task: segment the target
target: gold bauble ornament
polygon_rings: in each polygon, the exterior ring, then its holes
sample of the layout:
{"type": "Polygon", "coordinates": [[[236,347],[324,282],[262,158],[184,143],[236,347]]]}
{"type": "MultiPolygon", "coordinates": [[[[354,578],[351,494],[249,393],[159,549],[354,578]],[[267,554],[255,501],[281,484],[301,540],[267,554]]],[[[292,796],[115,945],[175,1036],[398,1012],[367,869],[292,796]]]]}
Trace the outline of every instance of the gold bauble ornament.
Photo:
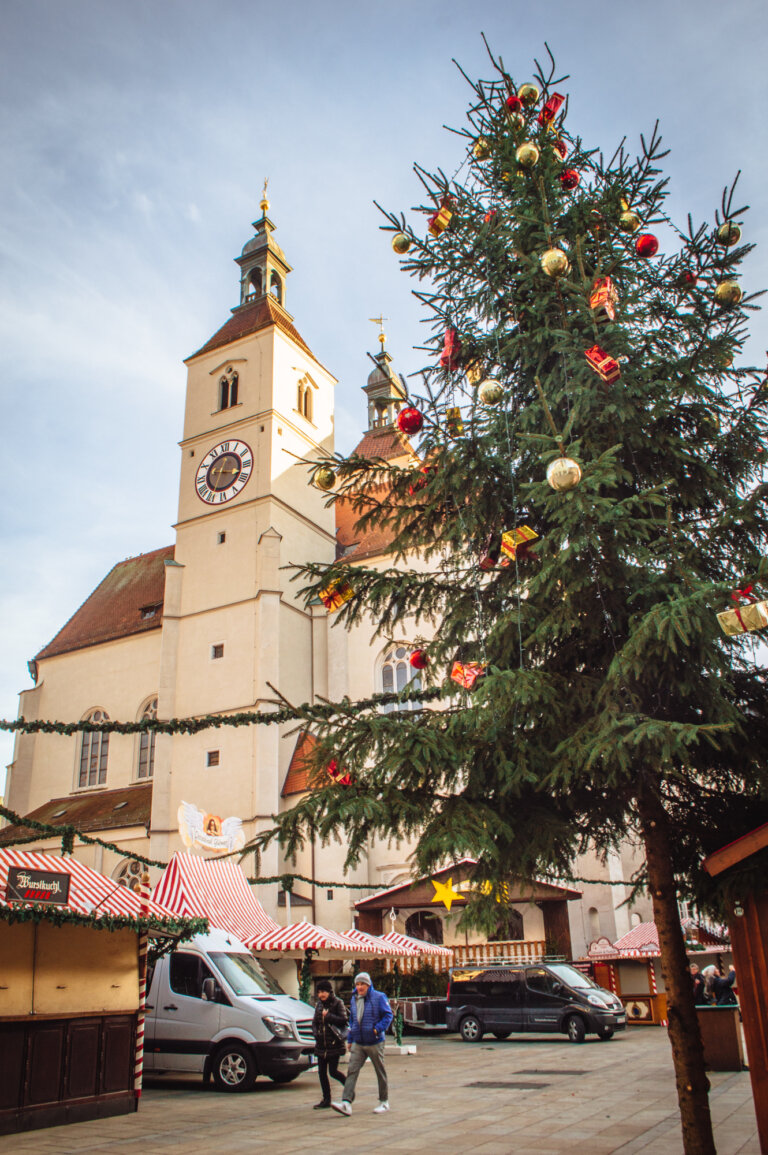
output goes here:
{"type": "Polygon", "coordinates": [[[410,248],[412,243],[410,237],[400,231],[394,235],[392,239],[392,247],[395,253],[399,255],[405,254],[410,248]]]}
{"type": "Polygon", "coordinates": [[[336,482],[336,475],[334,470],[328,466],[322,466],[316,472],[314,476],[314,483],[316,487],[323,491],[328,491],[332,489],[336,482]]]}
{"type": "Polygon", "coordinates": [[[619,227],[623,232],[633,233],[639,230],[641,226],[641,221],[638,215],[630,209],[622,212],[619,218],[619,227]]]}
{"type": "Polygon", "coordinates": [[[539,98],[539,90],[537,86],[529,83],[521,86],[517,91],[517,95],[524,105],[530,107],[536,104],[539,98]]]}
{"type": "Polygon", "coordinates": [[[548,483],[556,491],[563,492],[573,488],[580,482],[582,475],[581,467],[576,461],[567,457],[561,457],[553,460],[547,468],[546,477],[548,483]]]}
{"type": "Polygon", "coordinates": [[[487,159],[491,154],[491,147],[489,142],[486,138],[481,136],[477,140],[472,150],[474,157],[479,160],[487,159]]]}
{"type": "Polygon", "coordinates": [[[724,307],[731,307],[736,305],[741,301],[743,294],[741,288],[737,282],[732,280],[726,280],[719,283],[714,290],[714,298],[717,304],[724,307]]]}
{"type": "Polygon", "coordinates": [[[570,264],[567,256],[565,252],[558,248],[552,248],[545,251],[540,258],[540,264],[543,271],[550,277],[555,278],[565,275],[570,269],[570,264]]]}
{"type": "Polygon", "coordinates": [[[479,387],[478,395],[482,404],[487,405],[495,405],[500,401],[503,395],[503,386],[494,378],[488,378],[483,381],[479,387]]]}
{"type": "Polygon", "coordinates": [[[526,125],[525,117],[519,112],[510,112],[508,115],[508,120],[510,125],[515,132],[519,131],[526,125]]]}
{"type": "Polygon", "coordinates": [[[741,228],[733,222],[727,221],[717,229],[716,238],[718,243],[727,247],[738,243],[741,237],[741,228]]]}
{"type": "Polygon", "coordinates": [[[520,166],[527,169],[535,166],[538,162],[540,153],[538,147],[531,142],[526,142],[518,147],[515,154],[517,162],[520,166]]]}

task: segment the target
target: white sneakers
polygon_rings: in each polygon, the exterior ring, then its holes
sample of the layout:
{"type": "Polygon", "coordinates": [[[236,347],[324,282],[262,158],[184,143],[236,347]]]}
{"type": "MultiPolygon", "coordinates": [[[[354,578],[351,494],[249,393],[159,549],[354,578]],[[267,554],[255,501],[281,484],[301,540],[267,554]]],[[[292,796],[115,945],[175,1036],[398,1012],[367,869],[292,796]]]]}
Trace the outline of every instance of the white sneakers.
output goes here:
{"type": "MultiPolygon", "coordinates": [[[[351,1116],[352,1110],[350,1101],[345,1100],[331,1103],[331,1107],[339,1113],[345,1116],[351,1116]]],[[[381,1101],[372,1113],[381,1114],[390,1110],[389,1101],[381,1101]]]]}

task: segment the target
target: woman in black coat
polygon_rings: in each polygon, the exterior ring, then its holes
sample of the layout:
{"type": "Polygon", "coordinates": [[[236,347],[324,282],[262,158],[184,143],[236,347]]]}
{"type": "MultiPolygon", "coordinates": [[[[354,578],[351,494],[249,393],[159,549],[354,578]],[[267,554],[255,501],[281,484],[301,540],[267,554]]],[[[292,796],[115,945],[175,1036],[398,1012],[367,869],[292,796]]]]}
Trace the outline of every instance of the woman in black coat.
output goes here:
{"type": "Polygon", "coordinates": [[[315,1050],[318,1060],[318,1071],[322,1094],[322,1100],[315,1105],[315,1109],[330,1108],[331,1102],[329,1075],[343,1085],[346,1077],[338,1072],[338,1064],[346,1049],[347,1015],[345,1006],[335,994],[331,982],[322,979],[317,985],[316,991],[318,997],[313,1020],[313,1032],[316,1043],[315,1050]]]}

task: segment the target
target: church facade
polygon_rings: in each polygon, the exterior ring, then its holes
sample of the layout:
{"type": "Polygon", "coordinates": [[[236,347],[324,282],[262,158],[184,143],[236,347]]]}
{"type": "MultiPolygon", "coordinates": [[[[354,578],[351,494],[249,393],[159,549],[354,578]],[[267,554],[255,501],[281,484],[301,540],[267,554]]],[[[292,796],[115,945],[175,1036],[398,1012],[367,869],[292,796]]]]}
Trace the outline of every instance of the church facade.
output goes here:
{"type": "MultiPolygon", "coordinates": [[[[273,708],[278,693],[293,703],[361,696],[401,686],[411,675],[406,642],[384,645],[371,628],[337,629],[323,605],[304,606],[288,567],[306,561],[329,562],[341,553],[350,563],[385,564],[381,535],[357,536],[349,505],[327,506],[327,496],[308,483],[306,468],[297,463],[333,449],[334,377],[306,345],[285,306],[289,263],[275,239],[267,200],[240,257],[240,301],[225,324],[186,361],[188,372],[174,545],[118,563],[30,665],[35,686],[21,693],[20,713],[28,719],[140,721],[142,717],[190,718],[273,708]]],[[[204,854],[237,847],[271,824],[271,815],[292,804],[307,787],[301,760],[303,736],[288,724],[214,728],[187,735],[18,734],[8,780],[7,805],[18,814],[46,822],[72,824],[126,851],[164,860],[187,845],[204,854]]],[[[622,882],[638,864],[630,846],[603,863],[587,855],[578,872],[606,884],[578,884],[584,898],[569,905],[574,954],[603,934],[613,941],[648,913],[646,901],[623,907],[628,890],[622,882]]],[[[260,874],[271,877],[289,869],[322,880],[392,887],[409,874],[408,846],[376,843],[352,875],[343,874],[344,845],[308,846],[295,863],[284,863],[274,845],[261,857],[260,874]]],[[[365,387],[369,423],[355,452],[402,462],[417,459],[394,422],[405,393],[383,347],[365,387]]],[[[353,923],[354,901],[371,892],[298,883],[288,902],[276,883],[258,887],[258,896],[269,913],[283,922],[302,918],[342,931],[353,923]]],[[[139,864],[104,847],[77,845],[76,857],[129,886],[140,872],[139,864]]],[[[544,938],[541,910],[531,901],[519,909],[525,938],[544,938]]],[[[243,863],[249,875],[257,869],[252,857],[243,863]]]]}

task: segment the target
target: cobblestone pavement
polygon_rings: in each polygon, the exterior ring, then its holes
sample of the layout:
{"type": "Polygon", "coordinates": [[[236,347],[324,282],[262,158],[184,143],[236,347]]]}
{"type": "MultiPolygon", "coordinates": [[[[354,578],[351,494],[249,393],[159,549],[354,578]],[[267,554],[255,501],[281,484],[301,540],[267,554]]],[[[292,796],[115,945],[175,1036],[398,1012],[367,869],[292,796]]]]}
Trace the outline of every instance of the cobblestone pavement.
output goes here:
{"type": "MultiPolygon", "coordinates": [[[[143,1155],[184,1150],[185,1155],[208,1155],[270,1149],[282,1153],[359,1152],[512,1153],[516,1155],[558,1155],[566,1152],[681,1155],[682,1149],[670,1049],[664,1029],[635,1028],[604,1042],[590,1039],[577,1046],[558,1036],[527,1036],[469,1045],[452,1036],[405,1039],[417,1045],[416,1056],[388,1055],[391,1112],[379,1116],[371,1113],[377,1102],[375,1074],[368,1063],[361,1073],[352,1116],[347,1119],[330,1110],[312,1111],[319,1089],[315,1073],[308,1073],[285,1087],[260,1079],[252,1092],[235,1096],[204,1089],[198,1076],[148,1080],[137,1114],[0,1137],[0,1155],[60,1155],[96,1153],[143,1155]]],[[[711,1101],[718,1155],[760,1155],[748,1072],[711,1074],[711,1101]]]]}

